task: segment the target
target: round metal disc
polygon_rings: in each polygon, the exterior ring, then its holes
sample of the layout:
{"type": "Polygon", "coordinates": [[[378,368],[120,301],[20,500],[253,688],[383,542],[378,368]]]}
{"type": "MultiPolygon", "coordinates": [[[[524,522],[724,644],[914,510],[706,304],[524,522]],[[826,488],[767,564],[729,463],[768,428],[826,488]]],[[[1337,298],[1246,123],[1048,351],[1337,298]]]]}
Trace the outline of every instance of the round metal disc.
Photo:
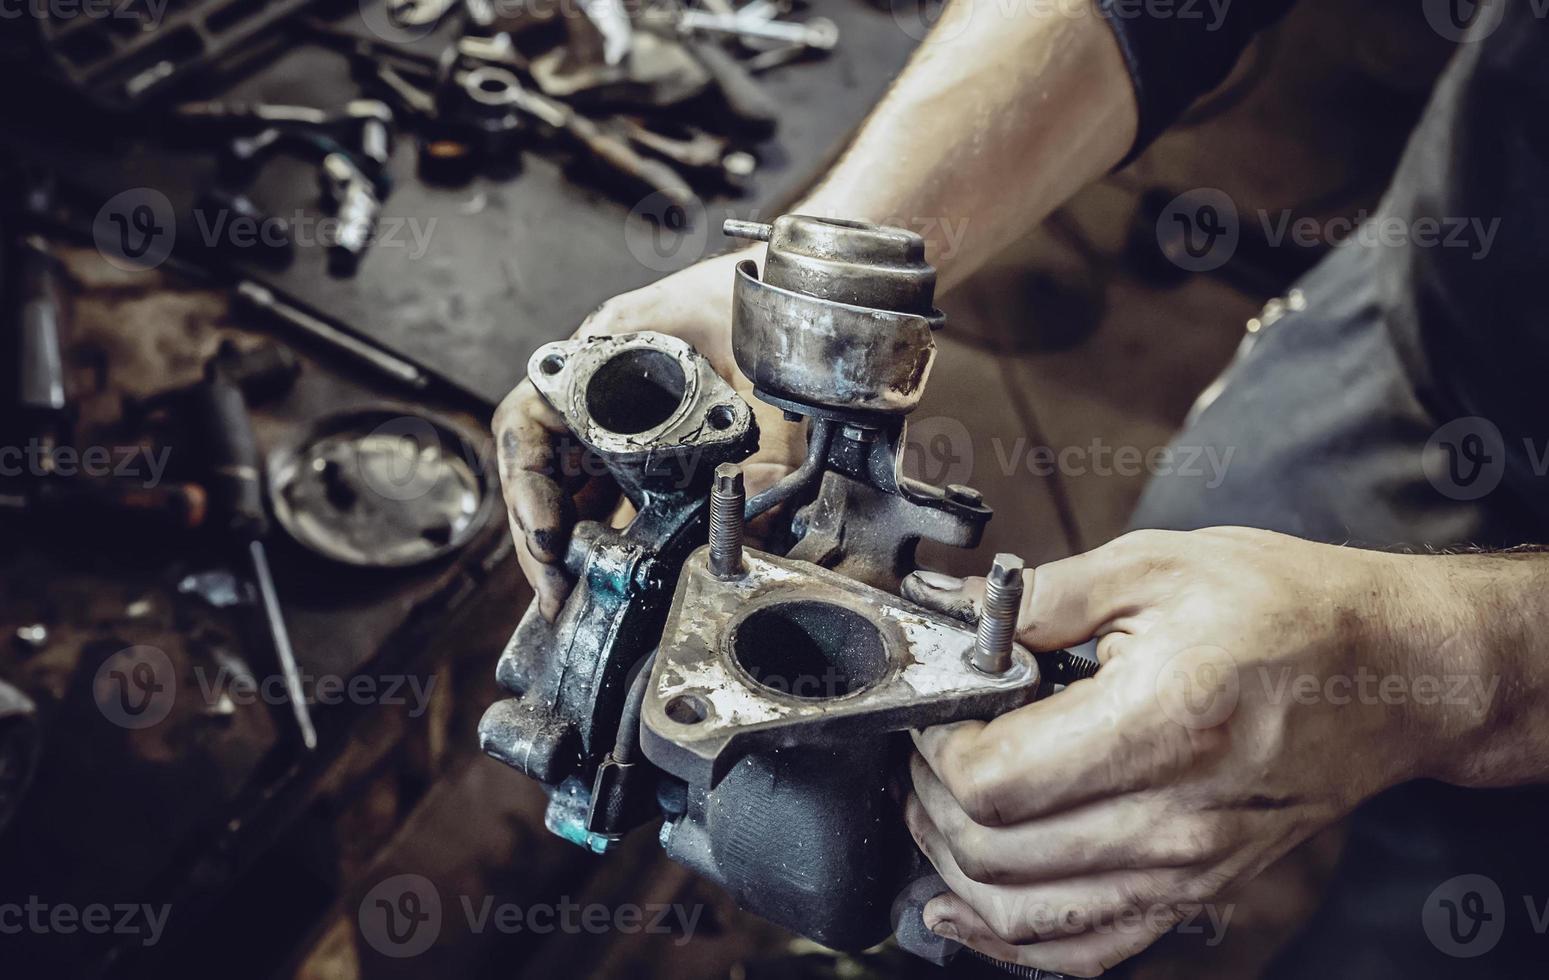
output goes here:
{"type": "Polygon", "coordinates": [[[386,409],[348,412],[323,419],[300,446],[276,456],[269,464],[270,492],[276,519],[297,543],[331,560],[360,567],[406,567],[433,560],[460,548],[482,527],[489,514],[490,488],[473,442],[447,425],[424,415],[386,409]]]}

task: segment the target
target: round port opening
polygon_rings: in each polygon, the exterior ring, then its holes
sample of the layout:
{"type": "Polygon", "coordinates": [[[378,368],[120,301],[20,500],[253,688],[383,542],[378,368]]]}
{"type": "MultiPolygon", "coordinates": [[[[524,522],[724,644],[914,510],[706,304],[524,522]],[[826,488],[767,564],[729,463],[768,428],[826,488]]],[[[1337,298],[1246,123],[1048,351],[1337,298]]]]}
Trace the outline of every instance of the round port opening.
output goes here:
{"type": "Polygon", "coordinates": [[[660,425],[670,419],[682,402],[686,388],[686,378],[676,359],[670,355],[650,348],[634,348],[619,353],[598,368],[588,382],[586,393],[587,410],[596,424],[613,432],[628,435],[640,433],[660,425]]]}
{"type": "Polygon", "coordinates": [[[807,600],[777,603],[753,611],[738,624],[732,639],[733,655],[739,665],[761,686],[791,696],[814,701],[841,697],[871,686],[883,677],[889,664],[884,640],[878,627],[858,612],[845,607],[819,601],[807,600]]]}

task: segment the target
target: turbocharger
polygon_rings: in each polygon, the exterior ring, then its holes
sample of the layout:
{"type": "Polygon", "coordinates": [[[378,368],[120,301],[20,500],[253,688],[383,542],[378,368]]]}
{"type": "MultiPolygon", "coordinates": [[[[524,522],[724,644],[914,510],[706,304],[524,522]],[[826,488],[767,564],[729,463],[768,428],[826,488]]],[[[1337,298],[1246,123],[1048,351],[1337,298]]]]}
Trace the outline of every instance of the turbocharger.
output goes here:
{"type": "Polygon", "coordinates": [[[789,477],[749,499],[737,464],[755,451],[759,434],[752,410],[696,351],[679,339],[652,332],[554,342],[533,353],[528,375],[580,444],[605,465],[637,512],[625,529],[579,524],[564,561],[577,586],[552,626],[530,607],[498,663],[497,678],[514,697],[493,704],[479,726],[483,750],[547,786],[549,830],[601,854],[634,828],[659,819],[666,854],[729,890],[740,906],[834,949],[869,948],[893,931],[895,899],[927,869],[902,823],[899,772],[909,750],[908,729],[999,714],[1029,702],[1040,693],[1040,663],[1011,641],[1019,574],[1006,574],[978,629],[900,599],[896,592],[923,539],[966,549],[977,545],[992,512],[971,487],[932,487],[901,474],[907,417],[926,387],[943,318],[933,305],[936,277],[919,236],[902,229],[786,215],[769,225],[727,221],[727,233],[769,242],[762,276],[752,260],[737,265],[734,286],[734,356],[760,397],[806,428],[806,459],[789,477]],[[781,508],[761,551],[745,542],[745,522],[781,508]]]}

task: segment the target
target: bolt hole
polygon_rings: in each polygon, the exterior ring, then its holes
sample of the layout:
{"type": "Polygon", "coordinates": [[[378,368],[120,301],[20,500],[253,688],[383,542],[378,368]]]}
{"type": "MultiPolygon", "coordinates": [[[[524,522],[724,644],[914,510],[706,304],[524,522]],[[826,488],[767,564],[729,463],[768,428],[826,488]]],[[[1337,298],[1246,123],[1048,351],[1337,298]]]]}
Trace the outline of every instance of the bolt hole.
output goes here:
{"type": "Polygon", "coordinates": [[[551,354],[540,360],[539,369],[544,375],[551,376],[558,374],[563,368],[565,364],[565,359],[562,355],[556,354],[551,354]]]}
{"type": "Polygon", "coordinates": [[[710,409],[707,415],[707,421],[711,428],[718,430],[725,430],[731,427],[735,419],[735,414],[731,406],[725,405],[716,405],[710,409]]]}
{"type": "Polygon", "coordinates": [[[680,694],[669,700],[665,707],[666,716],[675,723],[686,725],[694,725],[705,721],[709,714],[709,706],[702,698],[692,694],[680,694]]]}

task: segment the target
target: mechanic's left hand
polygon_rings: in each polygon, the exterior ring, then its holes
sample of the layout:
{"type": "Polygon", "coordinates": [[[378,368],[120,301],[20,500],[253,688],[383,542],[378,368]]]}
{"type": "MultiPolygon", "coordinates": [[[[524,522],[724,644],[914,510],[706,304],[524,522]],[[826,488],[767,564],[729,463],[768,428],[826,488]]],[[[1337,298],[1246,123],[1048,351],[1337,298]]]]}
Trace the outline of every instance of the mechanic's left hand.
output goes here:
{"type": "MultiPolygon", "coordinates": [[[[915,838],[952,890],[926,905],[927,926],[999,959],[1080,976],[1094,976],[1145,948],[1180,921],[1247,879],[1370,796],[1407,779],[1429,774],[1438,745],[1475,727],[1482,710],[1357,697],[1359,678],[1439,676],[1446,670],[1442,649],[1462,612],[1439,599],[1446,591],[1424,559],[1315,544],[1268,532],[1226,527],[1190,533],[1139,531],[1095,551],[1027,571],[1018,639],[1032,650],[1053,650],[1097,638],[1102,671],[1054,696],[995,719],[941,726],[916,734],[913,785],[906,816],[915,838]],[[1305,697],[1307,676],[1316,678],[1318,695],[1305,697]]],[[[961,614],[974,612],[984,584],[925,573],[906,579],[905,593],[918,602],[961,614]]]]}

